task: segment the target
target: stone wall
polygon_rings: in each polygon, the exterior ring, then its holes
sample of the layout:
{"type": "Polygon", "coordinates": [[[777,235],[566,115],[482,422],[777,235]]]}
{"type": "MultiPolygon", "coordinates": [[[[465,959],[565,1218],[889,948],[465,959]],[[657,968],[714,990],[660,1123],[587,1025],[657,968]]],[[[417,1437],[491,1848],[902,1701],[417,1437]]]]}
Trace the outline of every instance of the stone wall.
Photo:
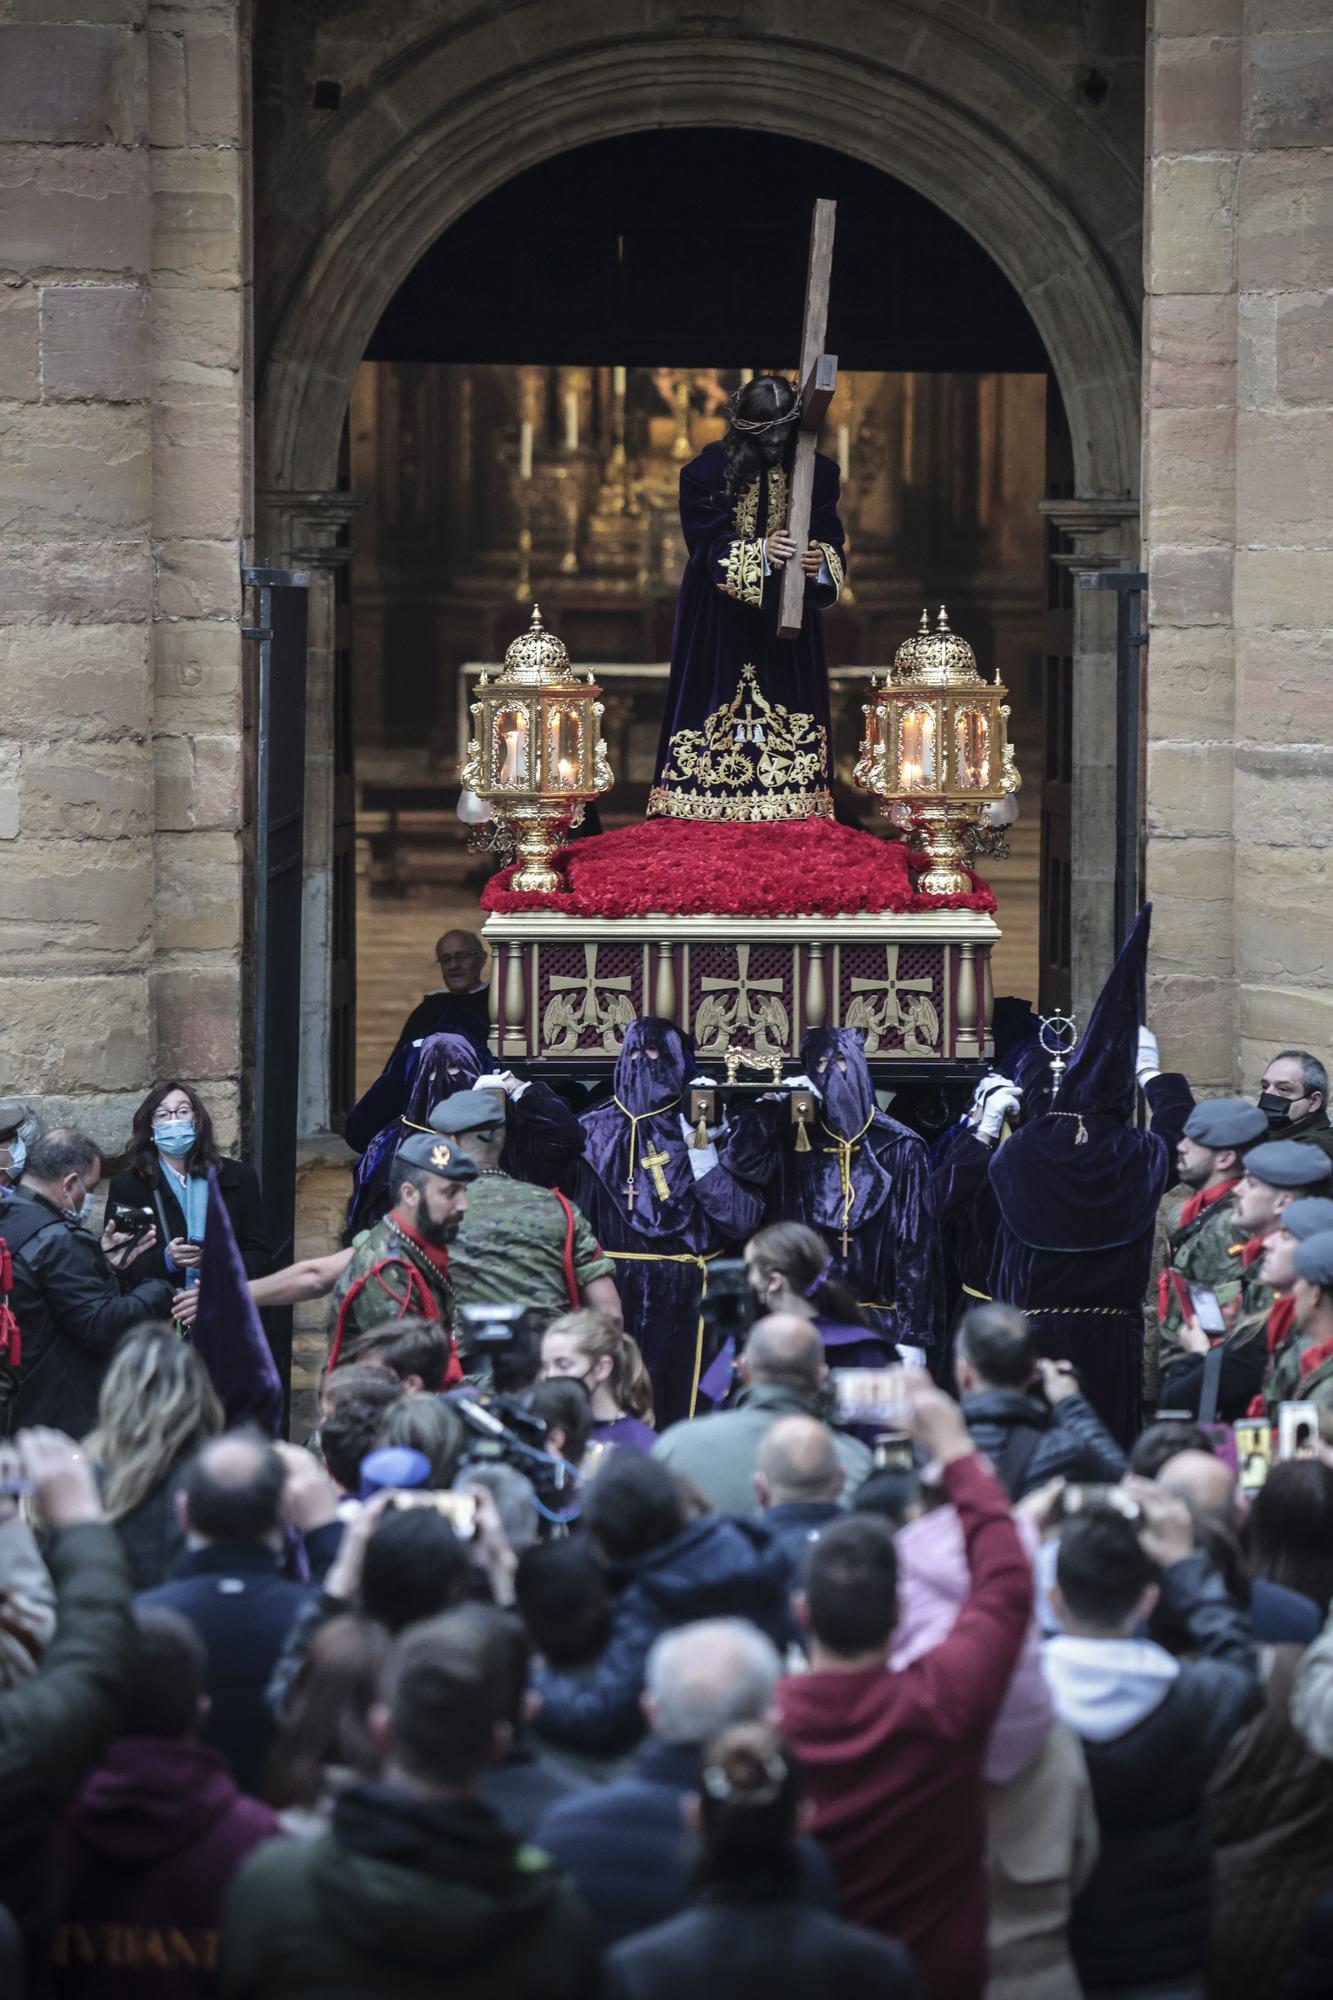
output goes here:
{"type": "Polygon", "coordinates": [[[1156,902],[1154,1006],[1170,1058],[1189,1061],[1196,1084],[1251,1085],[1277,1046],[1333,1050],[1327,830],[1333,810],[1333,116],[1333,22],[1326,0],[1156,0],[1150,31],[1144,517],[1151,623],[1148,712],[1148,887],[1156,902]]]}
{"type": "Polygon", "coordinates": [[[238,1129],[240,1068],[243,763],[240,555],[249,520],[247,59],[236,0],[173,7],[123,0],[0,0],[0,1082],[121,1145],[133,1107],[154,1075],[172,1071],[202,1084],[228,1142],[238,1129]]]}

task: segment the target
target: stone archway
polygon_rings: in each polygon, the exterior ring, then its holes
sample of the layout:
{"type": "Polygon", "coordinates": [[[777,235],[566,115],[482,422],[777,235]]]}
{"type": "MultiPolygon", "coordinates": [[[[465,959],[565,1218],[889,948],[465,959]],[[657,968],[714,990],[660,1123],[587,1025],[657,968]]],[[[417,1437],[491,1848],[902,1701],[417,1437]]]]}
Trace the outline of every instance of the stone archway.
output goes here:
{"type": "MultiPolygon", "coordinates": [[[[1023,34],[1016,0],[1011,24],[980,24],[955,0],[891,0],[847,8],[812,42],[803,0],[774,0],[758,25],[744,0],[727,0],[707,18],[644,8],[609,41],[597,0],[525,0],[417,32],[358,80],[335,124],[288,148],[279,182],[260,192],[256,233],[261,255],[256,470],[266,557],[314,563],[306,962],[311,974],[303,1049],[303,1125],[318,1128],[327,1055],[317,968],[328,961],[328,747],[333,545],[347,502],[333,493],[340,433],[354,372],[381,311],[423,252],[464,210],[515,174],[575,145],[660,126],[725,125],[777,133],[839,149],[908,183],[974,235],[1017,289],[1046,345],[1070,421],[1076,484],[1075,504],[1056,520],[1080,556],[1105,562],[1135,548],[1139,458],[1138,225],[1142,189],[1128,160],[1060,88],[1059,72],[1023,34]]],[[[1106,637],[1082,617],[1076,635],[1077,738],[1086,748],[1085,810],[1077,812],[1075,935],[1086,986],[1110,952],[1109,849],[1099,825],[1110,791],[1105,745],[1115,740],[1106,637]]],[[[743,228],[745,189],[738,188],[733,224],[743,228]]]]}

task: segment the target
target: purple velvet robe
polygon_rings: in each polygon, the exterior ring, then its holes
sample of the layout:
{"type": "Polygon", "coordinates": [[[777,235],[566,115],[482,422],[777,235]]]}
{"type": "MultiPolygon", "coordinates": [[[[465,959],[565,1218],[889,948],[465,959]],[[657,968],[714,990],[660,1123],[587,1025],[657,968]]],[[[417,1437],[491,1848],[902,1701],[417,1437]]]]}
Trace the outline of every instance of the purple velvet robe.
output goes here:
{"type": "Polygon", "coordinates": [[[718,1164],[696,1180],[680,1120],[694,1063],[685,1037],[669,1023],[650,1019],[630,1023],[616,1068],[613,1099],[582,1113],[584,1152],[565,1175],[564,1188],[588,1218],[601,1246],[615,1261],[626,1329],[639,1344],[653,1385],[657,1429],[690,1415],[698,1381],[707,1362],[700,1320],[705,1258],[734,1254],[758,1226],[763,1206],[759,1192],[732,1171],[726,1144],[718,1164]],[[632,1130],[634,1151],[633,1199],[628,1203],[632,1130]]]}
{"type": "MultiPolygon", "coordinates": [[[[368,1144],[356,1171],[348,1219],[351,1230],[362,1231],[382,1219],[392,1205],[388,1179],[393,1157],[412,1129],[426,1129],[431,1112],[452,1093],[472,1088],[483,1070],[483,1057],[469,1039],[448,1033],[428,1037],[416,1048],[403,1115],[388,1122],[368,1144]]],[[[543,1187],[552,1187],[581,1151],[583,1136],[578,1117],[548,1085],[534,1082],[518,1097],[507,1100],[505,1144],[499,1161],[503,1172],[543,1187]]]]}
{"type": "Polygon", "coordinates": [[[829,693],[819,612],[836,600],[844,579],[844,538],[837,512],[839,473],[832,459],[816,456],[809,538],[823,544],[829,583],[806,580],[803,626],[794,640],[777,635],[781,571],[764,576],[764,538],[788,518],[788,472],[780,465],[761,473],[749,488],[734,498],[725,491],[726,452],[719,441],[710,445],[680,473],[680,514],[689,556],[678,599],[669,681],[649,812],[693,819],[774,820],[832,817],[829,693]]]}
{"type": "Polygon", "coordinates": [[[890,1346],[900,1341],[934,1351],[943,1337],[943,1267],[938,1226],[929,1204],[929,1160],[922,1138],[878,1109],[859,1030],[811,1030],[801,1042],[801,1065],[822,1091],[809,1152],[796,1151],[797,1132],[784,1099],[762,1098],[738,1120],[735,1145],[743,1143],[746,1173],[760,1175],[767,1194],[765,1221],[798,1220],[818,1231],[829,1248],[836,1274],[844,1280],[890,1346]],[[850,1186],[843,1185],[842,1162],[846,1161],[850,1186]]]}
{"type": "Polygon", "coordinates": [[[1080,1146],[1076,1117],[1041,1114],[994,1153],[970,1133],[961,1133],[934,1180],[936,1212],[967,1227],[977,1217],[978,1243],[986,1252],[986,1277],[980,1290],[1029,1314],[1042,1354],[1074,1363],[1090,1400],[1121,1446],[1129,1449],[1139,1428],[1143,1339],[1143,1300],[1150,1284],[1157,1206],[1174,1176],[1175,1152],[1194,1101],[1187,1080],[1178,1074],[1163,1074],[1145,1087],[1152,1118],[1147,1132],[1090,1111],[1082,1122],[1089,1139],[1080,1146]]]}

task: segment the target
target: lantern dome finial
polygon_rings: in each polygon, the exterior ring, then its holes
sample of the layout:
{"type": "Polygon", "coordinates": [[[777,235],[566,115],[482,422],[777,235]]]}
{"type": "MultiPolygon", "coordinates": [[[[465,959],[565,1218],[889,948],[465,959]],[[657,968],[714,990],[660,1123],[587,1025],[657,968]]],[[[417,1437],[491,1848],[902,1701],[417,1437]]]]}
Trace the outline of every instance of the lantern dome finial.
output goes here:
{"type": "Polygon", "coordinates": [[[529,628],[512,642],[506,652],[500,679],[534,686],[569,681],[574,678],[568,651],[564,643],[544,626],[539,604],[534,601],[529,628]]]}

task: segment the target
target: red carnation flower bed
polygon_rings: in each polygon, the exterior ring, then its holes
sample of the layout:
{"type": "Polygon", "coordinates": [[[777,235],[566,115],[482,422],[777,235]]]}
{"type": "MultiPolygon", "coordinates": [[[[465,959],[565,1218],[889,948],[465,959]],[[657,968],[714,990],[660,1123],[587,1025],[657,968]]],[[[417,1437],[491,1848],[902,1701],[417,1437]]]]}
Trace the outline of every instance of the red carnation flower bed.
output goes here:
{"type": "Polygon", "coordinates": [[[918,894],[912,884],[927,862],[900,845],[821,818],[773,824],[746,822],[709,823],[653,818],[640,824],[575,842],[560,852],[569,890],[549,893],[514,892],[509,886],[516,868],[508,867],[489,881],[480,899],[484,910],[502,912],[551,910],[572,916],[627,917],[739,914],[777,917],[963,909],[991,914],[996,906],[992,890],[974,874],[971,893],[949,896],[918,894]]]}

